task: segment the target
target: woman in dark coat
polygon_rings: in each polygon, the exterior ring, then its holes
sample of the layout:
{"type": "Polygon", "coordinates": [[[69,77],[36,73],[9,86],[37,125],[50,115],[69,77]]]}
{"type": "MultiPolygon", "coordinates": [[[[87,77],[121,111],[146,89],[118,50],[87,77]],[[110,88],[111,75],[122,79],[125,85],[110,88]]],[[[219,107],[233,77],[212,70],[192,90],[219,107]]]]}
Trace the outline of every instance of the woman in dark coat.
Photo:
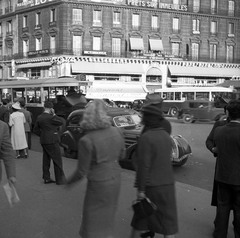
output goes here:
{"type": "Polygon", "coordinates": [[[142,110],[143,116],[142,121],[145,127],[142,134],[139,139],[137,150],[137,164],[136,183],[138,194],[137,199],[148,197],[151,201],[157,205],[158,209],[154,214],[144,219],[140,219],[134,214],[131,225],[133,228],[131,238],[139,237],[154,237],[154,233],[163,234],[165,238],[173,238],[178,231],[177,212],[175,193],[174,177],[171,163],[172,143],[169,133],[163,128],[162,123],[163,115],[161,109],[153,105],[145,105],[142,110]],[[140,232],[145,231],[144,234],[140,232]]]}
{"type": "Polygon", "coordinates": [[[86,193],[84,201],[82,222],[80,232],[81,238],[113,238],[114,218],[117,208],[118,200],[120,189],[120,177],[121,169],[118,161],[124,157],[125,148],[124,139],[122,134],[117,127],[111,126],[111,121],[107,115],[105,102],[97,99],[88,105],[84,114],[83,120],[80,124],[81,128],[85,130],[86,134],[79,140],[78,149],[78,165],[75,172],[68,181],[68,185],[72,184],[86,177],[88,180],[86,193]]]}

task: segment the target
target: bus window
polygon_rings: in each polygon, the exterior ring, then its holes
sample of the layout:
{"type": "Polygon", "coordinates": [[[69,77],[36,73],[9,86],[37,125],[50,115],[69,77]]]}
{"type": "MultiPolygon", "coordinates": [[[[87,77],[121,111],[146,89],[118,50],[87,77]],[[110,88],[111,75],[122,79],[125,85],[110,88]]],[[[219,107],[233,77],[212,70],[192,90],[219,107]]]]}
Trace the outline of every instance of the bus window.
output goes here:
{"type": "Polygon", "coordinates": [[[204,99],[209,100],[209,92],[196,92],[196,99],[204,99]]]}
{"type": "Polygon", "coordinates": [[[194,100],[194,92],[183,92],[183,96],[182,97],[186,99],[184,100],[194,100]]]}
{"type": "Polygon", "coordinates": [[[181,100],[181,92],[175,92],[175,100],[181,100]]]}
{"type": "Polygon", "coordinates": [[[166,100],[173,100],[174,98],[174,93],[172,92],[167,92],[166,95],[166,100]]]}

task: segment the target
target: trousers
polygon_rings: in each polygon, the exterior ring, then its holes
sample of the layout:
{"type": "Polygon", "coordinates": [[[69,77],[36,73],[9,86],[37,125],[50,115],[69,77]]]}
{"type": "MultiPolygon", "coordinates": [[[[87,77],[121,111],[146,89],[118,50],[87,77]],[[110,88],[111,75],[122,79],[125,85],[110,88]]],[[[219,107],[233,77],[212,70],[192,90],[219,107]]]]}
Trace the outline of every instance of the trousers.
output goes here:
{"type": "Polygon", "coordinates": [[[42,144],[43,152],[43,161],[42,165],[43,177],[44,180],[49,180],[50,178],[50,170],[51,160],[53,161],[56,184],[63,184],[65,181],[65,177],[63,169],[61,153],[60,148],[58,143],[53,143],[55,144],[42,144]]]}
{"type": "Polygon", "coordinates": [[[232,185],[219,182],[218,181],[217,204],[217,212],[215,222],[214,221],[215,225],[214,237],[217,238],[225,238],[227,237],[228,229],[229,218],[231,209],[233,209],[233,213],[234,221],[233,220],[235,238],[240,238],[240,185],[232,185]]]}

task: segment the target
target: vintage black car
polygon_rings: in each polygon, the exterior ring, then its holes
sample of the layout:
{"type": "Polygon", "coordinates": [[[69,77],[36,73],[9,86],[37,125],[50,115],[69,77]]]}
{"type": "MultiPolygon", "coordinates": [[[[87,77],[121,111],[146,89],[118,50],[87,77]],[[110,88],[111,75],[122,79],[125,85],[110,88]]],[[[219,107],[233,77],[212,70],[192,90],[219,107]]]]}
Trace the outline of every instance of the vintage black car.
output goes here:
{"type": "MultiPolygon", "coordinates": [[[[125,138],[126,153],[126,157],[120,161],[121,167],[127,169],[134,170],[132,162],[136,150],[137,140],[140,134],[142,129],[141,120],[141,114],[134,110],[130,109],[120,108],[108,107],[108,114],[112,120],[112,124],[122,130],[125,138]]],[[[79,125],[79,123],[82,119],[84,111],[84,109],[79,109],[72,112],[69,116],[66,123],[66,130],[61,136],[61,145],[64,149],[65,158],[66,157],[75,159],[77,156],[77,147],[78,141],[84,134],[84,132],[79,125]]],[[[187,160],[191,154],[191,148],[187,141],[183,137],[179,135],[173,135],[172,138],[173,147],[172,160],[172,164],[176,166],[180,166],[186,163],[187,160]]]]}
{"type": "Polygon", "coordinates": [[[217,107],[215,103],[211,101],[199,99],[200,100],[187,100],[183,103],[182,108],[179,112],[178,117],[178,119],[182,119],[184,123],[193,123],[196,121],[212,121],[223,120],[227,117],[224,112],[224,108],[222,107],[217,107]]]}

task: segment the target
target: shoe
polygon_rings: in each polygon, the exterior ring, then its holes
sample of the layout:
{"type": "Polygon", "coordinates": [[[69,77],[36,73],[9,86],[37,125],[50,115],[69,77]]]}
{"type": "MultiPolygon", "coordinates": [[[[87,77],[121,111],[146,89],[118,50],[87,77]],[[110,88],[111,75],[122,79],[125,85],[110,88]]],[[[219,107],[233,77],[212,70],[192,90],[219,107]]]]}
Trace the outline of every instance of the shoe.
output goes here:
{"type": "Polygon", "coordinates": [[[47,179],[49,180],[45,179],[44,181],[44,185],[45,184],[55,183],[55,181],[51,179],[47,179]]]}
{"type": "Polygon", "coordinates": [[[17,155],[16,158],[17,159],[22,159],[21,155],[17,155]]]}
{"type": "Polygon", "coordinates": [[[153,238],[155,235],[155,233],[151,231],[148,231],[143,233],[139,236],[142,238],[147,238],[148,237],[153,238]]]}
{"type": "Polygon", "coordinates": [[[24,158],[27,159],[28,157],[27,153],[26,155],[25,153],[24,158]]]}

